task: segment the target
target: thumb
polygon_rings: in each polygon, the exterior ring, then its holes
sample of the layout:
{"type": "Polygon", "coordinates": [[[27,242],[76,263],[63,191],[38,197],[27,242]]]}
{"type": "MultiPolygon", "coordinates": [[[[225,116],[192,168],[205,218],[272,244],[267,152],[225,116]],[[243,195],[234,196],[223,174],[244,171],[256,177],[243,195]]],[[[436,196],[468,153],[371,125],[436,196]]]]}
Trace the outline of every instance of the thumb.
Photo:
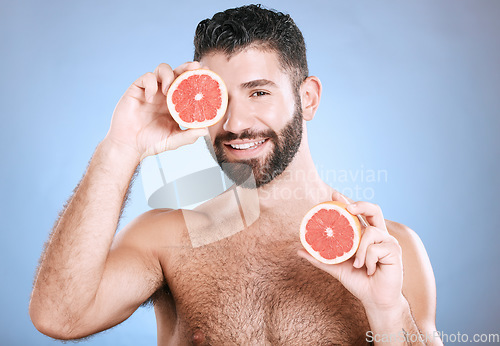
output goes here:
{"type": "Polygon", "coordinates": [[[167,147],[163,150],[173,150],[178,148],[184,145],[192,144],[197,141],[198,138],[208,135],[208,128],[199,128],[197,129],[192,129],[182,130],[176,133],[171,135],[167,143],[167,147]]]}
{"type": "Polygon", "coordinates": [[[341,193],[335,190],[332,193],[332,200],[335,201],[341,202],[347,204],[353,203],[353,200],[347,197],[341,193]]]}
{"type": "MultiPolygon", "coordinates": [[[[350,198],[335,190],[332,193],[332,200],[344,203],[348,205],[349,204],[354,203],[354,201],[350,198]]],[[[364,215],[358,215],[358,216],[363,227],[367,227],[369,225],[364,215]]]]}

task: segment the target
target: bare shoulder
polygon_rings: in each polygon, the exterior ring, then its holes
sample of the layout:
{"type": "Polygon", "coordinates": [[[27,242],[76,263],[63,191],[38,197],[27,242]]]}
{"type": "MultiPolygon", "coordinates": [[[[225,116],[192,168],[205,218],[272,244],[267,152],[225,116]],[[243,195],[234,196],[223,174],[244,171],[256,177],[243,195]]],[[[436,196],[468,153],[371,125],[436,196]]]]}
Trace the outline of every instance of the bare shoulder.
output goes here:
{"type": "Polygon", "coordinates": [[[148,248],[153,250],[165,246],[170,246],[182,243],[185,237],[183,233],[184,227],[184,222],[181,210],[167,209],[152,209],[141,214],[134,219],[115,235],[114,245],[122,245],[135,247],[148,248]]]}
{"type": "Polygon", "coordinates": [[[407,248],[417,252],[422,251],[426,252],[421,240],[417,233],[407,226],[401,223],[389,220],[385,220],[387,228],[390,234],[396,238],[400,244],[402,248],[407,248]]]}
{"type": "Polygon", "coordinates": [[[386,220],[387,229],[392,236],[396,238],[400,245],[402,250],[403,264],[404,271],[403,292],[409,303],[415,320],[422,331],[426,330],[435,329],[436,295],[436,291],[435,280],[431,264],[423,243],[417,233],[407,226],[397,222],[386,220]]]}
{"type": "MultiPolygon", "coordinates": [[[[429,259],[423,243],[417,233],[407,226],[397,222],[389,220],[385,220],[386,222],[387,228],[390,234],[397,239],[403,251],[403,261],[412,267],[416,266],[416,269],[428,270],[432,271],[429,259]]],[[[405,266],[405,270],[409,270],[413,268],[405,266]]]]}

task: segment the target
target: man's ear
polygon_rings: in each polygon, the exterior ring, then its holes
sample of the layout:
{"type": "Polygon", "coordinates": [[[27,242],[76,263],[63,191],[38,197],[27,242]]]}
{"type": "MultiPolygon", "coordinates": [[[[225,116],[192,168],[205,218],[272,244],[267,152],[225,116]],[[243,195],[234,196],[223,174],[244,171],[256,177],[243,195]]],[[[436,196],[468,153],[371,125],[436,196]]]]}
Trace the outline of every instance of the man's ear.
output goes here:
{"type": "Polygon", "coordinates": [[[314,76],[308,76],[303,82],[300,89],[301,95],[301,102],[303,119],[308,121],[313,119],[320,102],[322,87],[320,80],[314,76]]]}

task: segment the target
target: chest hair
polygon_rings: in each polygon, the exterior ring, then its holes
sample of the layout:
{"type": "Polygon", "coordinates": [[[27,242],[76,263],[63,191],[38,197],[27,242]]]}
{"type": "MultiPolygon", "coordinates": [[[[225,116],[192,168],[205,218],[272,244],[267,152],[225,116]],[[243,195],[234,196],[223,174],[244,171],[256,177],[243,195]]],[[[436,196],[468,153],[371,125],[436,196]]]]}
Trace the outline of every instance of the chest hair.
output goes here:
{"type": "Polygon", "coordinates": [[[321,345],[344,344],[363,344],[365,333],[369,328],[363,308],[358,300],[347,291],[336,279],[296,255],[301,246],[298,234],[298,221],[289,216],[278,221],[268,222],[261,220],[243,231],[215,243],[196,248],[184,247],[176,250],[173,263],[169,265],[167,282],[175,302],[181,332],[188,338],[197,330],[202,330],[208,344],[248,344],[250,340],[260,344],[271,344],[275,345],[295,343],[321,345]]]}

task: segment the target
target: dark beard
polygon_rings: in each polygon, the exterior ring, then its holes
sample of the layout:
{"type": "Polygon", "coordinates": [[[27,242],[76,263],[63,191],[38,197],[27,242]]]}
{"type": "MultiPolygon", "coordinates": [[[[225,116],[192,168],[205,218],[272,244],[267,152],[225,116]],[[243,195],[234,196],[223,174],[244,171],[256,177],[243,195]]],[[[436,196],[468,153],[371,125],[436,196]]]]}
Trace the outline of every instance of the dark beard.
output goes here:
{"type": "Polygon", "coordinates": [[[303,120],[300,106],[295,109],[293,117],[278,134],[274,131],[270,130],[257,133],[257,132],[244,131],[238,135],[231,132],[224,133],[216,137],[214,143],[212,151],[208,138],[205,138],[208,148],[212,155],[224,172],[236,185],[248,188],[258,188],[270,182],[285,170],[294,158],[300,146],[302,138],[302,124],[303,120]],[[253,139],[256,138],[267,138],[274,146],[273,151],[264,158],[244,160],[231,162],[227,158],[224,151],[224,146],[223,142],[239,139],[253,139]]]}

